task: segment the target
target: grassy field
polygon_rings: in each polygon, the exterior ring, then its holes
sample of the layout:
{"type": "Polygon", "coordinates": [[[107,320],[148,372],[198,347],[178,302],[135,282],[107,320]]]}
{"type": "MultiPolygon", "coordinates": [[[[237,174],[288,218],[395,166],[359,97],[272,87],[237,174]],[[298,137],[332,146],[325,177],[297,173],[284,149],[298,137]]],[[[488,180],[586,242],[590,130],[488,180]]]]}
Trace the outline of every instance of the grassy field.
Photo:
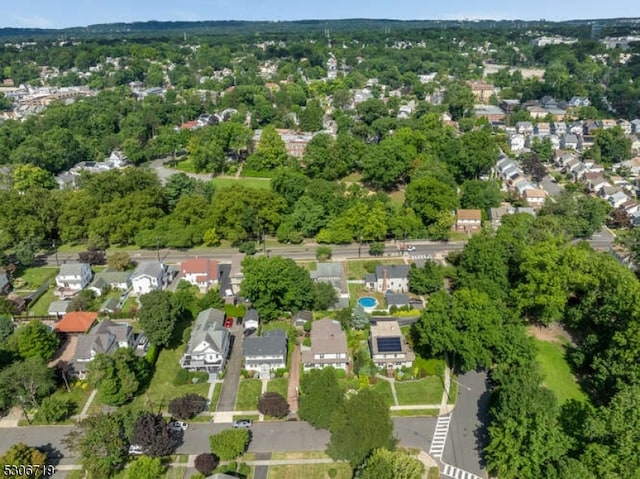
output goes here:
{"type": "Polygon", "coordinates": [[[289,460],[312,459],[327,459],[330,457],[323,451],[305,451],[303,452],[274,452],[271,457],[272,460],[289,460]]]}
{"type": "Polygon", "coordinates": [[[436,376],[429,376],[423,379],[412,381],[396,381],[395,386],[399,404],[404,405],[439,404],[441,400],[443,392],[443,386],[440,378],[436,376]]]}
{"type": "Polygon", "coordinates": [[[403,205],[405,200],[405,192],[403,191],[394,191],[389,194],[390,200],[392,204],[397,205],[403,205]]]}
{"type": "Polygon", "coordinates": [[[185,344],[182,344],[171,349],[162,349],[159,354],[154,374],[147,390],[135,398],[133,404],[139,406],[143,406],[152,410],[160,409],[166,411],[170,400],[184,395],[190,393],[194,393],[206,398],[208,393],[209,384],[205,382],[194,384],[189,384],[176,386],[172,383],[180,367],[179,360],[183,353],[185,344]]]}
{"type": "Polygon", "coordinates": [[[58,299],[55,295],[55,290],[51,285],[46,292],[34,303],[30,306],[29,310],[31,314],[39,316],[47,316],[48,314],[49,305],[55,300],[58,299]]]}
{"type": "Polygon", "coordinates": [[[263,178],[241,177],[237,179],[228,177],[222,178],[218,177],[217,178],[213,178],[212,183],[217,187],[226,187],[238,184],[242,185],[246,187],[261,189],[270,189],[271,180],[268,178],[263,178]]]}
{"type": "Polygon", "coordinates": [[[580,388],[571,372],[569,365],[565,357],[565,352],[563,344],[555,342],[548,342],[535,339],[535,342],[538,350],[537,359],[544,377],[544,385],[554,392],[560,404],[562,404],[570,399],[574,399],[582,401],[586,400],[586,396],[580,388]]]}
{"type": "Polygon", "coordinates": [[[14,288],[17,290],[24,290],[35,291],[46,281],[55,277],[59,270],[59,268],[43,267],[26,268],[21,275],[14,280],[14,288]]]}
{"type": "Polygon", "coordinates": [[[384,380],[378,380],[377,383],[371,386],[373,390],[383,395],[386,403],[390,406],[394,406],[395,404],[390,383],[384,380]]]}
{"type": "Polygon", "coordinates": [[[267,392],[275,392],[279,394],[286,399],[288,395],[288,379],[284,378],[276,378],[269,381],[267,387],[267,392]]]}
{"type": "Polygon", "coordinates": [[[236,400],[235,410],[242,411],[252,411],[257,409],[257,402],[261,392],[261,381],[256,379],[241,379],[238,389],[238,392],[236,400]]]}
{"type": "Polygon", "coordinates": [[[329,479],[333,477],[336,479],[350,479],[352,476],[352,471],[349,465],[344,463],[329,463],[325,464],[311,464],[289,465],[277,465],[269,467],[267,479],[297,479],[301,478],[310,479],[329,479]],[[333,476],[329,475],[329,469],[334,469],[337,474],[333,476]]]}

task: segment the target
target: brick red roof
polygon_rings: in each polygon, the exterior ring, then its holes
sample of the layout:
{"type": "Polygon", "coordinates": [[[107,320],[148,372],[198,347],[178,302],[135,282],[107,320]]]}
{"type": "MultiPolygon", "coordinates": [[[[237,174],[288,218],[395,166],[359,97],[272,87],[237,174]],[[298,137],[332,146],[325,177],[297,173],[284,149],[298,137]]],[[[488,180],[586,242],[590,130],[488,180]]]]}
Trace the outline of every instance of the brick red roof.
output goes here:
{"type": "Polygon", "coordinates": [[[64,317],[55,325],[54,330],[59,332],[68,333],[86,333],[91,327],[98,317],[98,313],[94,312],[71,312],[64,315],[64,317]]]}
{"type": "Polygon", "coordinates": [[[207,279],[212,280],[218,279],[218,264],[216,260],[205,258],[191,258],[181,263],[180,268],[181,274],[197,274],[200,276],[205,276],[205,279],[198,278],[197,281],[203,281],[207,279]]]}

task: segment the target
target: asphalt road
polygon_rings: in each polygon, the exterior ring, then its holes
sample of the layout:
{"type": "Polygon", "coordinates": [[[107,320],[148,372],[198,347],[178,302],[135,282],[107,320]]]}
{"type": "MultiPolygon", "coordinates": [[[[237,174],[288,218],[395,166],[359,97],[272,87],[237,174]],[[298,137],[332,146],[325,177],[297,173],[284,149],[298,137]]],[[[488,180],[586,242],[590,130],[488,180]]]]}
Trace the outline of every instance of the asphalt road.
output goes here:
{"type": "Polygon", "coordinates": [[[481,452],[486,443],[486,426],[488,422],[488,403],[490,394],[488,390],[488,380],[485,372],[469,372],[458,377],[458,396],[455,409],[454,409],[443,456],[444,462],[484,478],[484,465],[481,452]]]}
{"type": "MultiPolygon", "coordinates": [[[[222,261],[230,262],[233,256],[239,253],[236,248],[208,248],[204,249],[181,250],[163,249],[158,251],[150,250],[132,250],[128,252],[134,261],[155,260],[159,257],[166,263],[179,263],[189,258],[198,257],[209,257],[222,261]]],[[[315,252],[317,245],[313,244],[288,245],[273,247],[267,250],[270,256],[278,255],[296,260],[316,260],[315,252]]],[[[466,242],[448,242],[412,241],[411,243],[416,249],[410,254],[415,256],[424,255],[432,255],[439,253],[460,250],[465,246],[466,242]]],[[[368,253],[368,246],[348,245],[332,245],[332,258],[340,260],[356,258],[368,259],[372,257],[368,253]]],[[[78,253],[59,253],[44,257],[45,262],[52,267],[64,263],[78,263],[78,253]]],[[[400,257],[397,246],[392,243],[387,243],[385,255],[400,257]]]]}

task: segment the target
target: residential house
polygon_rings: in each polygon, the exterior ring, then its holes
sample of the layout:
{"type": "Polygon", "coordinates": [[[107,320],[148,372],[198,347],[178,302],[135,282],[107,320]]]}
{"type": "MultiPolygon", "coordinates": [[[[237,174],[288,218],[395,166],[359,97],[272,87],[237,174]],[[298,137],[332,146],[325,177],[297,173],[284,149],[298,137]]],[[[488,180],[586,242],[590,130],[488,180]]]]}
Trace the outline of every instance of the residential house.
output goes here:
{"type": "Polygon", "coordinates": [[[569,161],[576,159],[574,151],[566,151],[560,150],[555,152],[554,157],[555,164],[561,169],[564,169],[569,161]]]}
{"type": "Polygon", "coordinates": [[[543,122],[536,124],[534,131],[535,135],[545,136],[549,135],[551,133],[551,129],[549,123],[543,122]]]}
{"type": "Polygon", "coordinates": [[[570,133],[576,135],[582,135],[584,130],[584,122],[582,121],[577,121],[569,123],[568,128],[568,133],[570,133]]]}
{"type": "Polygon", "coordinates": [[[622,189],[616,186],[605,186],[599,191],[598,196],[606,200],[612,207],[617,208],[622,205],[630,199],[622,190],[622,189]]]}
{"type": "Polygon", "coordinates": [[[294,326],[299,327],[304,327],[307,322],[309,322],[313,321],[313,315],[311,311],[299,311],[296,315],[294,319],[294,326]]]}
{"type": "Polygon", "coordinates": [[[623,211],[629,215],[630,216],[636,215],[640,210],[640,205],[634,200],[631,199],[619,206],[619,209],[623,211]]]}
{"type": "Polygon", "coordinates": [[[341,309],[349,306],[349,293],[342,263],[336,262],[322,262],[317,264],[316,270],[310,272],[311,279],[315,282],[325,282],[331,284],[336,291],[338,300],[332,307],[335,309],[341,309]]]}
{"type": "Polygon", "coordinates": [[[410,299],[408,295],[404,293],[399,293],[387,292],[385,295],[385,301],[388,309],[394,306],[397,308],[400,308],[410,306],[410,299]]]}
{"type": "Polygon", "coordinates": [[[481,104],[476,104],[474,107],[474,113],[477,118],[486,118],[490,122],[497,122],[505,119],[506,115],[504,111],[500,108],[498,106],[481,104]]]}
{"type": "Polygon", "coordinates": [[[11,284],[9,280],[9,277],[7,272],[3,270],[0,270],[0,295],[5,295],[9,293],[11,289],[11,284]]]}
{"type": "Polygon", "coordinates": [[[60,268],[60,270],[55,279],[57,287],[64,290],[72,292],[77,292],[85,288],[91,281],[93,274],[90,265],[86,263],[80,263],[76,264],[63,264],[60,268]]]}
{"type": "Polygon", "coordinates": [[[338,369],[347,370],[349,366],[349,353],[346,335],[338,321],[327,318],[313,322],[310,334],[310,347],[303,347],[302,354],[302,361],[304,370],[321,369],[325,367],[331,367],[338,369]]]}
{"type": "Polygon", "coordinates": [[[560,146],[562,149],[566,149],[575,150],[578,148],[578,138],[576,135],[568,133],[563,135],[560,140],[560,146]]]}
{"type": "Polygon", "coordinates": [[[520,181],[514,181],[513,183],[514,189],[520,197],[524,197],[526,191],[528,190],[535,189],[535,186],[524,177],[521,176],[517,179],[520,181]]]}
{"type": "Polygon", "coordinates": [[[456,213],[456,221],[452,227],[453,231],[463,232],[469,234],[471,234],[481,230],[482,224],[482,219],[481,210],[477,209],[459,209],[456,213]]]}
{"type": "Polygon", "coordinates": [[[101,306],[99,310],[102,313],[116,313],[121,310],[121,306],[119,298],[113,298],[113,297],[106,300],[101,306]]]}
{"type": "Polygon", "coordinates": [[[499,105],[505,113],[509,114],[515,111],[520,105],[520,101],[516,99],[506,99],[501,101],[499,105]]]}
{"type": "Polygon", "coordinates": [[[61,320],[56,323],[53,330],[57,332],[71,334],[77,334],[86,333],[96,321],[99,313],[91,312],[81,312],[78,311],[66,313],[61,320]]]}
{"type": "Polygon", "coordinates": [[[375,365],[380,368],[397,369],[404,367],[411,367],[416,355],[411,351],[399,326],[397,321],[379,321],[370,325],[371,335],[369,342],[371,357],[375,365]]]}
{"type": "Polygon", "coordinates": [[[534,188],[532,189],[528,189],[524,191],[523,197],[529,206],[536,210],[540,209],[544,204],[546,199],[546,195],[544,191],[540,189],[534,188]]]}
{"type": "Polygon", "coordinates": [[[394,292],[408,292],[408,281],[409,265],[378,265],[374,273],[365,275],[365,285],[369,290],[379,292],[386,292],[390,290],[394,292]]]}
{"type": "Polygon", "coordinates": [[[532,134],[534,129],[533,124],[529,121],[518,121],[516,124],[516,130],[519,134],[528,135],[532,134]]]}
{"type": "Polygon", "coordinates": [[[587,107],[591,105],[591,103],[588,97],[573,96],[570,100],[569,99],[568,106],[575,107],[587,107]]]}
{"type": "Polygon", "coordinates": [[[180,270],[181,278],[193,285],[198,286],[201,292],[205,292],[209,289],[218,286],[220,275],[220,271],[218,266],[218,262],[212,259],[204,258],[193,258],[183,261],[180,265],[180,270]]]}
{"type": "Polygon", "coordinates": [[[499,159],[496,163],[495,170],[498,176],[505,180],[507,176],[505,174],[508,170],[513,169],[517,169],[516,163],[511,159],[505,155],[501,155],[499,159]]]}
{"type": "Polygon", "coordinates": [[[134,294],[141,295],[148,293],[154,290],[160,290],[165,288],[168,283],[167,279],[167,266],[158,261],[150,261],[148,262],[140,262],[134,271],[131,277],[131,281],[133,292],[134,294]]]}
{"type": "Polygon", "coordinates": [[[262,336],[245,338],[243,343],[244,369],[258,372],[261,378],[270,378],[270,371],[285,368],[287,360],[287,336],[284,330],[279,329],[265,332],[262,336]]]}
{"type": "Polygon", "coordinates": [[[632,126],[631,122],[625,119],[618,119],[616,122],[617,124],[622,130],[625,135],[630,135],[632,132],[632,126]]]}
{"type": "Polygon", "coordinates": [[[79,335],[77,341],[75,352],[73,359],[73,368],[75,373],[81,379],[85,379],[87,372],[89,363],[99,354],[111,354],[120,348],[133,347],[136,339],[131,326],[125,323],[117,323],[107,319],[102,321],[90,330],[87,334],[79,335]]]}
{"type": "Polygon", "coordinates": [[[488,104],[491,97],[494,93],[495,89],[494,85],[488,83],[483,81],[468,81],[467,84],[471,90],[474,96],[477,103],[488,104]]]}
{"type": "Polygon", "coordinates": [[[120,272],[108,267],[107,269],[95,274],[92,282],[88,285],[88,289],[92,290],[97,296],[101,296],[108,288],[117,290],[126,291],[131,287],[131,272],[120,272]]]}
{"type": "Polygon", "coordinates": [[[526,108],[526,109],[531,117],[532,118],[536,119],[540,118],[544,118],[549,114],[548,110],[542,107],[543,106],[534,105],[526,108]]]}
{"type": "Polygon", "coordinates": [[[491,223],[492,227],[496,229],[501,226],[502,218],[506,215],[512,214],[516,211],[512,206],[507,203],[502,203],[504,204],[497,208],[488,208],[488,216],[491,223]]]}
{"type": "Polygon", "coordinates": [[[600,121],[601,127],[603,129],[611,129],[617,126],[617,121],[613,119],[604,119],[600,121]]]}
{"type": "Polygon", "coordinates": [[[520,152],[524,150],[525,146],[525,136],[521,134],[517,134],[510,137],[510,147],[513,152],[520,152]]]}
{"type": "Polygon", "coordinates": [[[602,122],[599,120],[586,120],[583,125],[583,134],[586,135],[593,135],[595,131],[595,130],[603,128],[602,127],[602,122]]]}
{"type": "Polygon", "coordinates": [[[552,127],[553,133],[559,136],[567,133],[567,126],[565,122],[554,122],[552,127]]]}
{"type": "Polygon", "coordinates": [[[257,310],[251,308],[246,311],[244,316],[243,321],[244,330],[253,329],[257,330],[259,326],[259,316],[257,310]]]}
{"type": "Polygon", "coordinates": [[[57,317],[55,319],[61,319],[68,311],[70,305],[70,301],[64,300],[57,300],[53,301],[49,304],[48,311],[48,315],[57,317]]]}
{"type": "Polygon", "coordinates": [[[604,177],[604,175],[600,172],[587,172],[583,178],[586,183],[589,192],[593,193],[597,193],[601,189],[606,186],[611,186],[604,177]]]}
{"type": "Polygon", "coordinates": [[[211,374],[216,374],[224,368],[229,351],[230,341],[230,332],[224,327],[225,311],[210,308],[199,313],[195,322],[185,351],[180,360],[181,367],[190,371],[205,371],[211,374]]]}
{"type": "Polygon", "coordinates": [[[578,145],[579,149],[583,150],[583,151],[593,146],[595,142],[595,136],[591,135],[584,135],[580,137],[579,138],[579,143],[578,145]]]}

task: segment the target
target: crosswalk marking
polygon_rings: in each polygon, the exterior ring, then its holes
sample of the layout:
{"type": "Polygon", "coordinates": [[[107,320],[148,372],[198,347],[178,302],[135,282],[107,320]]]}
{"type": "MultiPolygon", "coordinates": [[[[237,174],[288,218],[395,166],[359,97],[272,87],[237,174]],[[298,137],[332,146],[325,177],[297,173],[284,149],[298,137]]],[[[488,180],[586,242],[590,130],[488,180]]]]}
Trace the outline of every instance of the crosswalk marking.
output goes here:
{"type": "Polygon", "coordinates": [[[482,479],[481,477],[453,466],[443,463],[443,470],[442,475],[455,479],[482,479]]]}
{"type": "Polygon", "coordinates": [[[411,259],[416,260],[422,260],[431,259],[431,255],[423,254],[417,254],[413,255],[410,255],[411,259]]]}
{"type": "Polygon", "coordinates": [[[446,442],[446,438],[448,433],[449,426],[451,421],[451,415],[447,415],[438,417],[433,437],[430,448],[429,453],[433,458],[441,459],[443,455],[446,442]]]}

